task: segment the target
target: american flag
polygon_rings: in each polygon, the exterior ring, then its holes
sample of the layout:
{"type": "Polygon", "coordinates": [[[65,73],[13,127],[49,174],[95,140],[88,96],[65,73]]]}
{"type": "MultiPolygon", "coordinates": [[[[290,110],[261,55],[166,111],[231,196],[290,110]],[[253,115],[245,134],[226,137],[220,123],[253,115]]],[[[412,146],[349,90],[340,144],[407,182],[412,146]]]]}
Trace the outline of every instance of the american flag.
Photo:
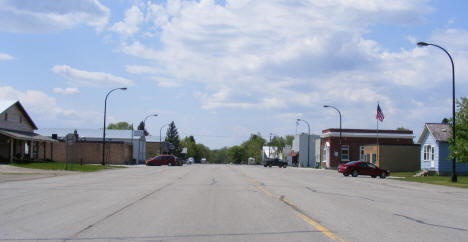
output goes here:
{"type": "Polygon", "coordinates": [[[379,103],[377,107],[376,119],[377,119],[382,122],[383,122],[384,118],[384,115],[381,109],[379,103]]]}

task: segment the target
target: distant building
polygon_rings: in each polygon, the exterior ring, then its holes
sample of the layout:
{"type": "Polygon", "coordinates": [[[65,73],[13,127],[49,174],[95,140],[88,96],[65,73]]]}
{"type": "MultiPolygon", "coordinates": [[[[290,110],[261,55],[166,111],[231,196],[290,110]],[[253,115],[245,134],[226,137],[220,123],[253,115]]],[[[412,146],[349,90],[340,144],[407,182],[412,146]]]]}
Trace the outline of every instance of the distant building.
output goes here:
{"type": "Polygon", "coordinates": [[[262,151],[263,149],[262,161],[263,161],[268,158],[280,158],[280,154],[277,150],[277,147],[275,146],[263,146],[262,151]]]}
{"type": "Polygon", "coordinates": [[[292,165],[297,167],[298,163],[300,167],[317,167],[316,162],[320,162],[316,158],[316,145],[317,139],[320,140],[320,136],[313,134],[309,135],[305,133],[300,133],[302,134],[295,135],[292,146],[292,152],[289,153],[292,158],[292,165]]]}
{"type": "Polygon", "coordinates": [[[391,144],[398,145],[413,144],[413,131],[409,130],[402,131],[398,130],[386,130],[366,129],[341,129],[341,148],[340,145],[340,129],[327,129],[322,131],[321,140],[321,157],[322,167],[330,168],[339,166],[338,164],[356,160],[364,160],[364,146],[372,144],[391,144]]]}
{"type": "MultiPolygon", "coordinates": [[[[418,140],[420,144],[420,170],[433,170],[437,172],[441,175],[450,175],[452,172],[452,161],[449,157],[449,145],[448,141],[451,135],[451,126],[447,124],[431,123],[426,123],[422,133],[418,140]]],[[[456,172],[460,175],[468,175],[468,163],[456,163],[456,172]]]]}
{"type": "MultiPolygon", "coordinates": [[[[129,152],[128,156],[126,153],[114,158],[114,163],[130,163],[134,162],[143,165],[146,158],[146,140],[142,131],[136,130],[122,130],[106,129],[106,146],[112,144],[125,144],[130,146],[129,152]]],[[[79,136],[78,142],[83,143],[93,144],[96,148],[87,148],[93,150],[93,153],[97,153],[93,157],[94,163],[99,163],[102,159],[99,153],[100,149],[102,153],[102,145],[103,129],[89,129],[57,128],[44,128],[37,131],[39,134],[50,137],[56,136],[58,140],[62,140],[67,134],[72,133],[76,130],[79,136]]],[[[109,152],[116,149],[105,149],[109,152]]],[[[108,158],[112,157],[109,154],[108,158]]]]}
{"type": "Polygon", "coordinates": [[[19,101],[7,100],[2,100],[0,103],[0,161],[5,162],[9,162],[29,160],[51,160],[51,151],[53,144],[57,141],[40,135],[34,132],[38,128],[35,124],[19,101]]]}

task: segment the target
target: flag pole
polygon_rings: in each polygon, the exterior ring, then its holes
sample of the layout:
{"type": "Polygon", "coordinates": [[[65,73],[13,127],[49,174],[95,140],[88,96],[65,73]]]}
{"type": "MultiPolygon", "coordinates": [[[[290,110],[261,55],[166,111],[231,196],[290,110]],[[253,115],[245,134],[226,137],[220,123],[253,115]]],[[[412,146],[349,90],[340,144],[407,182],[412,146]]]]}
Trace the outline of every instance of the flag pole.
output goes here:
{"type": "MultiPolygon", "coordinates": [[[[380,119],[376,118],[377,127],[377,131],[376,135],[377,139],[377,151],[376,158],[376,162],[377,164],[377,159],[379,156],[379,120],[380,119]]],[[[378,108],[379,106],[379,101],[378,103],[378,108]]]]}

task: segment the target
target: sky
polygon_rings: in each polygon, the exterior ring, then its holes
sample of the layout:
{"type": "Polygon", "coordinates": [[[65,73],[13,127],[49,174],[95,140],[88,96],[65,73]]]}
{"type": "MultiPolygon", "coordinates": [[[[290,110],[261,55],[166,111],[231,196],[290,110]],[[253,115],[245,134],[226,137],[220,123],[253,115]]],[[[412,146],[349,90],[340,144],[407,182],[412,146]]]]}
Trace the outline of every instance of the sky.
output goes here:
{"type": "Polygon", "coordinates": [[[417,140],[425,123],[437,123],[451,115],[452,90],[450,61],[445,53],[434,47],[416,47],[419,40],[443,46],[452,56],[455,64],[456,98],[465,97],[468,89],[468,21],[466,1],[386,0],[280,0],[258,1],[245,0],[155,1],[123,0],[78,0],[70,1],[0,0],[0,100],[19,99],[39,128],[102,128],[105,95],[114,88],[127,87],[126,91],[116,90],[109,95],[107,109],[107,123],[125,121],[136,125],[150,114],[159,114],[146,120],[147,130],[156,137],[164,124],[174,120],[181,137],[193,135],[198,143],[203,143],[212,149],[239,144],[256,132],[268,139],[270,134],[283,136],[308,131],[303,121],[297,125],[296,118],[308,120],[312,134],[320,134],[323,129],[340,127],[337,111],[322,106],[333,105],[341,111],[343,128],[376,129],[376,106],[378,102],[386,118],[379,125],[380,130],[404,127],[413,130],[417,140]]]}

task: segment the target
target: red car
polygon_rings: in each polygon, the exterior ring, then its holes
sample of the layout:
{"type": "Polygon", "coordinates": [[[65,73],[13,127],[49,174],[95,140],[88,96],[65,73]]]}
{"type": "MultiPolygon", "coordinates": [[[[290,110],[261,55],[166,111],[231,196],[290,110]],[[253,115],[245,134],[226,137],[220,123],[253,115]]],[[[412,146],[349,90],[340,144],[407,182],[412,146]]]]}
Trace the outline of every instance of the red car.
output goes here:
{"type": "Polygon", "coordinates": [[[343,173],[344,176],[349,176],[350,173],[353,177],[357,177],[359,175],[369,175],[374,178],[378,176],[383,179],[384,178],[390,175],[390,171],[388,170],[382,169],[371,163],[363,161],[353,161],[343,164],[338,165],[338,172],[343,173]]]}
{"type": "Polygon", "coordinates": [[[155,166],[166,165],[170,166],[175,165],[182,165],[180,161],[178,161],[176,157],[172,155],[159,155],[161,156],[157,156],[145,161],[145,164],[148,166],[155,166]]]}

